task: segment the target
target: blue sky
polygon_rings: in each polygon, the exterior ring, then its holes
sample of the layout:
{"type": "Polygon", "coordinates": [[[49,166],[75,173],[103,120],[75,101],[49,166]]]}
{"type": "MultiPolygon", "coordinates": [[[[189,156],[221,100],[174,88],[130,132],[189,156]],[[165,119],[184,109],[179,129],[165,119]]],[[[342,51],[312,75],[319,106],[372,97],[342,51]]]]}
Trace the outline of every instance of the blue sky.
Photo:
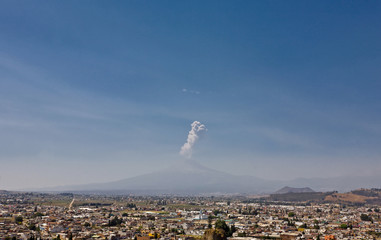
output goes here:
{"type": "Polygon", "coordinates": [[[264,178],[285,179],[300,177],[326,177],[352,174],[367,175],[380,173],[381,113],[381,3],[377,1],[113,1],[2,1],[0,10],[0,188],[13,189],[19,188],[109,181],[129,177],[163,168],[182,159],[178,152],[186,140],[191,123],[196,120],[206,125],[208,132],[195,146],[193,158],[207,166],[237,174],[253,175],[264,178]]]}

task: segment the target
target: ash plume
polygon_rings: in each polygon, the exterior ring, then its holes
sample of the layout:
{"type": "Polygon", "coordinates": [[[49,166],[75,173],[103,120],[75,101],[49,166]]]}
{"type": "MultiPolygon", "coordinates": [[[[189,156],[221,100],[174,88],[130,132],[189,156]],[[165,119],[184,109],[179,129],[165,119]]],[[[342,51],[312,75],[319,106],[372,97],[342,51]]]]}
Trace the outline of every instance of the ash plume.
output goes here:
{"type": "Polygon", "coordinates": [[[181,155],[187,158],[191,158],[192,154],[193,147],[199,138],[200,134],[206,131],[207,131],[207,129],[204,124],[202,124],[198,121],[194,121],[191,125],[191,130],[189,131],[186,143],[181,147],[180,154],[181,155]]]}

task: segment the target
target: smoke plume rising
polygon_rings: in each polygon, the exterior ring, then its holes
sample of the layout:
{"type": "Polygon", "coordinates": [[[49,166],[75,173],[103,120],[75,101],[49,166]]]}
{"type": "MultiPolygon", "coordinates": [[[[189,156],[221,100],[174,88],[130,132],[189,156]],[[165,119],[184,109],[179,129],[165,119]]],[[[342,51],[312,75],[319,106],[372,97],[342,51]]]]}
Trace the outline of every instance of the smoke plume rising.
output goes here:
{"type": "Polygon", "coordinates": [[[207,131],[207,130],[204,124],[202,124],[198,121],[194,121],[191,125],[191,129],[188,134],[187,140],[181,148],[180,153],[181,155],[187,158],[191,158],[192,154],[192,150],[194,145],[197,141],[201,133],[207,131]]]}

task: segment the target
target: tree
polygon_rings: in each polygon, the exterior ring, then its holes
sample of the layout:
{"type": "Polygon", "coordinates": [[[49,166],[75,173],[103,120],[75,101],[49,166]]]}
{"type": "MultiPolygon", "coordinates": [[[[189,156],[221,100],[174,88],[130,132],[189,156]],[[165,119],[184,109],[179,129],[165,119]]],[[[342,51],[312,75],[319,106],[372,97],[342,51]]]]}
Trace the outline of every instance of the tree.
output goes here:
{"type": "Polygon", "coordinates": [[[23,217],[21,216],[17,216],[15,217],[15,221],[17,224],[21,224],[23,221],[23,217]]]}
{"type": "Polygon", "coordinates": [[[34,219],[36,217],[40,217],[45,215],[41,214],[43,213],[37,212],[33,214],[34,219]]]}
{"type": "Polygon", "coordinates": [[[223,213],[221,210],[217,209],[216,208],[213,212],[214,215],[216,216],[221,213],[223,213]]]}
{"type": "Polygon", "coordinates": [[[212,228],[212,220],[213,218],[210,214],[208,217],[208,227],[209,229],[212,228]]]}
{"type": "Polygon", "coordinates": [[[230,228],[230,231],[231,235],[230,235],[231,237],[233,233],[237,231],[236,227],[234,226],[236,225],[232,225],[230,228]]]}
{"type": "Polygon", "coordinates": [[[36,231],[36,225],[33,223],[31,224],[27,227],[31,230],[36,231]]]}
{"type": "Polygon", "coordinates": [[[216,229],[221,229],[225,231],[225,233],[227,233],[231,230],[230,229],[227,225],[226,222],[220,219],[216,221],[215,226],[216,229]]]}
{"type": "Polygon", "coordinates": [[[232,235],[236,230],[235,226],[232,226],[232,228],[228,228],[230,227],[226,224],[226,222],[220,219],[218,220],[217,220],[215,224],[215,228],[218,229],[224,230],[226,237],[231,237],[232,235]]]}
{"type": "Polygon", "coordinates": [[[204,234],[201,240],[227,240],[227,238],[224,230],[220,229],[207,229],[204,233],[204,234]]]}
{"type": "Polygon", "coordinates": [[[362,221],[370,221],[373,219],[371,217],[366,214],[361,214],[360,217],[362,221]]]}
{"type": "Polygon", "coordinates": [[[136,204],[132,203],[129,203],[125,206],[128,208],[136,208],[136,204]]]}
{"type": "Polygon", "coordinates": [[[109,221],[109,226],[115,226],[120,225],[123,221],[124,220],[120,219],[116,216],[116,217],[109,221]]]}

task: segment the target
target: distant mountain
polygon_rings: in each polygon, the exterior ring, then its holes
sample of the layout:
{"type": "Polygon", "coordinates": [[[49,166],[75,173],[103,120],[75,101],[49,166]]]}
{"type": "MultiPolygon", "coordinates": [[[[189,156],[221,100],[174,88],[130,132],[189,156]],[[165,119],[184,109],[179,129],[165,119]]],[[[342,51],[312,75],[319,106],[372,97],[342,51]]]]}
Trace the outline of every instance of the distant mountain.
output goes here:
{"type": "Polygon", "coordinates": [[[285,186],[287,187],[284,187],[275,192],[275,194],[279,194],[296,193],[304,193],[315,192],[315,191],[308,187],[300,188],[296,188],[285,186]]]}
{"type": "Polygon", "coordinates": [[[362,187],[369,188],[380,188],[381,176],[361,177],[314,178],[309,179],[303,178],[285,181],[270,180],[266,180],[252,176],[239,176],[206,167],[195,161],[191,160],[179,161],[165,169],[142,175],[111,182],[80,185],[64,186],[39,189],[26,189],[29,191],[89,192],[118,193],[128,194],[128,193],[157,195],[155,194],[176,194],[180,195],[189,194],[239,194],[250,194],[271,193],[286,185],[295,187],[288,189],[282,189],[276,192],[303,191],[314,191],[304,186],[308,186],[318,191],[348,191],[362,187]]]}
{"type": "Polygon", "coordinates": [[[377,205],[381,205],[381,189],[358,189],[350,192],[342,193],[338,193],[337,191],[325,192],[292,192],[280,194],[270,194],[267,198],[268,200],[273,201],[301,202],[329,203],[340,203],[362,205],[366,204],[377,205]]]}
{"type": "Polygon", "coordinates": [[[239,176],[215,170],[204,166],[193,160],[186,160],[180,161],[165,169],[150,173],[134,177],[106,183],[101,183],[81,185],[56,187],[42,189],[45,191],[90,191],[94,192],[98,191],[135,193],[154,194],[203,194],[248,193],[252,194],[267,191],[272,191],[280,187],[276,181],[271,181],[265,180],[251,176],[239,176]]]}
{"type": "Polygon", "coordinates": [[[292,186],[297,187],[301,187],[308,186],[314,190],[323,192],[330,191],[348,192],[354,189],[365,188],[381,188],[381,174],[378,175],[368,176],[345,176],[326,178],[299,178],[292,180],[288,181],[284,185],[292,186]]]}

